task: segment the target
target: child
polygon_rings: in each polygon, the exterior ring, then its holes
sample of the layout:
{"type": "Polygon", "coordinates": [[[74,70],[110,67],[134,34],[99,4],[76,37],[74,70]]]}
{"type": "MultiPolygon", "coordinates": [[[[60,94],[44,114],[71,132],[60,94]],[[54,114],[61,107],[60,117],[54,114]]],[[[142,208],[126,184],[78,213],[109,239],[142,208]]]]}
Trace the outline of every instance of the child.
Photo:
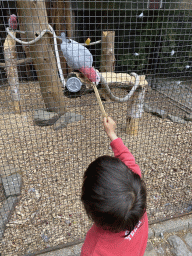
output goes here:
{"type": "Polygon", "coordinates": [[[88,215],[94,222],[94,224],[88,232],[84,243],[81,250],[81,256],[143,256],[146,248],[148,236],[148,220],[146,212],[146,190],[144,182],[141,179],[141,172],[139,166],[135,163],[135,159],[128,149],[123,143],[121,139],[116,136],[115,132],[116,124],[109,116],[108,118],[104,118],[104,127],[107,134],[111,140],[110,144],[114,153],[115,157],[105,156],[99,157],[89,165],[84,175],[84,179],[81,199],[88,215]]]}

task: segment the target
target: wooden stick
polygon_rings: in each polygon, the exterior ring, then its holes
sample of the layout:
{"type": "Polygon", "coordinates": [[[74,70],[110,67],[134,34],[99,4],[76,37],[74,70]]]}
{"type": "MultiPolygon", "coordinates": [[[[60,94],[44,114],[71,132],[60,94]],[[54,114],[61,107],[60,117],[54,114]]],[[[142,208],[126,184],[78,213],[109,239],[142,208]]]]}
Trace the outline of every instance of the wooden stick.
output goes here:
{"type": "Polygon", "coordinates": [[[132,135],[136,135],[138,134],[139,122],[139,118],[137,118],[127,117],[126,130],[126,134],[132,135]]]}
{"type": "MultiPolygon", "coordinates": [[[[19,65],[24,63],[28,63],[32,62],[32,59],[30,58],[23,58],[25,59],[20,59],[16,61],[16,64],[19,65]]],[[[0,68],[5,68],[6,67],[5,63],[0,63],[0,68]]]]}
{"type": "MultiPolygon", "coordinates": [[[[6,69],[7,77],[10,86],[11,92],[11,94],[15,110],[17,114],[21,114],[20,94],[19,91],[19,81],[17,67],[16,48],[16,41],[8,34],[5,40],[4,45],[4,56],[6,69]]],[[[16,33],[16,32],[13,31],[11,32],[15,37],[16,33]]]]}
{"type": "Polygon", "coordinates": [[[105,117],[109,116],[106,114],[108,113],[106,113],[102,102],[97,88],[95,84],[96,83],[92,83],[93,88],[98,102],[100,107],[101,113],[102,111],[102,116],[105,117]]]}

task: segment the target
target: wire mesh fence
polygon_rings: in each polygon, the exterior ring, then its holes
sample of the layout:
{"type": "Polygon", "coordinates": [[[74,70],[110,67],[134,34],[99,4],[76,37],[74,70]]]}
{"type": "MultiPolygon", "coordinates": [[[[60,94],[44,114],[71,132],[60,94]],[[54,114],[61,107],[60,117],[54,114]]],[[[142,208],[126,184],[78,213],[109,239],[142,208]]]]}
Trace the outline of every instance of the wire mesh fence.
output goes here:
{"type": "Polygon", "coordinates": [[[93,86],[95,85],[101,97],[105,113],[116,121],[118,134],[133,154],[142,171],[148,189],[147,210],[150,223],[192,212],[191,190],[192,142],[191,114],[192,110],[192,55],[192,5],[190,1],[102,1],[19,1],[1,1],[0,34],[0,196],[0,229],[1,255],[32,255],[45,249],[50,250],[56,246],[77,243],[85,238],[86,233],[92,224],[86,215],[80,199],[83,174],[91,161],[102,155],[113,155],[108,139],[103,129],[102,114],[93,86]],[[87,61],[92,63],[88,70],[82,65],[87,61]],[[64,32],[66,39],[60,35],[64,32]],[[81,53],[76,55],[76,51],[81,53]]]}

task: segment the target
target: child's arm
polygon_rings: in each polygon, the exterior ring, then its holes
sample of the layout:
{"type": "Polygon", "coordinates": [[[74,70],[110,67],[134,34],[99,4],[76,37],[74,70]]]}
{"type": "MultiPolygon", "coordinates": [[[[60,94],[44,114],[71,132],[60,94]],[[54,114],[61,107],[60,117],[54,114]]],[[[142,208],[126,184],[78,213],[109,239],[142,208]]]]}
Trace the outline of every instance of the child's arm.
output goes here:
{"type": "Polygon", "coordinates": [[[105,117],[104,120],[104,127],[106,132],[108,136],[111,140],[111,144],[110,144],[114,153],[115,157],[119,158],[119,159],[123,162],[135,173],[137,173],[141,178],[141,171],[139,167],[135,162],[135,159],[131,153],[120,138],[118,138],[115,132],[116,124],[110,117],[105,117]]]}

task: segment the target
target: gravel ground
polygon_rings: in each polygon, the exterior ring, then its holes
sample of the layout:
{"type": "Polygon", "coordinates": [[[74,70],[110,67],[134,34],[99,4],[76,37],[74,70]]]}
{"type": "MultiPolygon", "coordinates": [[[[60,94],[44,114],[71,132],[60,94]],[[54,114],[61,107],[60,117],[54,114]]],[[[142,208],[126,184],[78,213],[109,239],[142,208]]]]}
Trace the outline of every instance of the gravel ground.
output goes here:
{"type": "MultiPolygon", "coordinates": [[[[1,110],[0,123],[0,169],[7,163],[12,164],[19,168],[22,173],[23,181],[23,186],[21,198],[7,226],[1,245],[3,249],[2,256],[7,255],[20,256],[38,250],[64,243],[69,243],[84,237],[91,224],[86,215],[79,199],[80,197],[83,173],[89,163],[99,156],[104,154],[113,155],[109,146],[109,141],[103,130],[99,107],[93,94],[85,95],[80,98],[73,99],[65,98],[68,111],[83,115],[84,119],[80,122],[70,124],[65,128],[55,131],[51,126],[43,127],[35,126],[33,122],[33,110],[44,107],[40,92],[38,83],[23,84],[21,86],[21,94],[24,112],[20,115],[15,114],[11,105],[11,101],[7,87],[0,88],[0,106],[1,110]]],[[[117,133],[135,156],[137,162],[141,167],[148,191],[148,212],[150,221],[162,219],[168,216],[187,211],[192,198],[191,183],[192,166],[191,162],[192,142],[192,130],[191,121],[184,124],[176,124],[166,119],[162,119],[147,113],[143,113],[137,137],[124,134],[126,124],[127,104],[120,104],[112,102],[105,102],[105,109],[109,116],[115,119],[117,123],[117,133]]],[[[152,99],[156,102],[158,97],[149,90],[146,99],[149,103],[152,99]]],[[[115,94],[126,94],[124,90],[114,89],[115,94]]]]}
{"type": "Polygon", "coordinates": [[[0,184],[0,209],[2,205],[2,204],[6,197],[5,196],[4,189],[2,184],[0,184]]]}

